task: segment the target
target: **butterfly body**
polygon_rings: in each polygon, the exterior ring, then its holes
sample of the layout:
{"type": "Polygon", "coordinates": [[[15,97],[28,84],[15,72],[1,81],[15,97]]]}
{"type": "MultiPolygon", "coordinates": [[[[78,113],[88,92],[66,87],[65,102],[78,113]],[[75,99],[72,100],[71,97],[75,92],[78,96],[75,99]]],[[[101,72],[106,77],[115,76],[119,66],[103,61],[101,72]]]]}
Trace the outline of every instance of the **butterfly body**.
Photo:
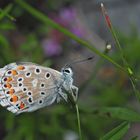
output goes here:
{"type": "Polygon", "coordinates": [[[72,68],[63,68],[61,72],[55,70],[47,67],[39,66],[39,65],[27,62],[23,62],[25,63],[12,63],[0,69],[0,104],[5,107],[10,111],[14,113],[19,114],[23,112],[31,112],[43,107],[48,106],[55,102],[59,102],[63,98],[66,102],[67,100],[67,94],[63,91],[71,92],[75,91],[77,96],[78,90],[78,88],[73,85],[73,77],[72,79],[73,73],[71,69],[72,68]]]}

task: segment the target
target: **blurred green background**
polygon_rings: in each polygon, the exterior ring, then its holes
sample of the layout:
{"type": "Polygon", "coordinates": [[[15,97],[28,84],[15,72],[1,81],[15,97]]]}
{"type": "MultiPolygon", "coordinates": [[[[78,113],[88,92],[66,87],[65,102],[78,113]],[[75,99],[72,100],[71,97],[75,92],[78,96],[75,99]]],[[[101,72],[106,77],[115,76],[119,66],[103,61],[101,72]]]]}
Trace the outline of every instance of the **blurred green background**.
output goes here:
{"type": "MultiPolygon", "coordinates": [[[[115,116],[112,116],[109,111],[105,111],[102,107],[115,107],[130,108],[140,113],[139,103],[135,97],[131,84],[127,75],[123,72],[116,68],[109,62],[99,57],[75,41],[49,26],[39,21],[32,15],[25,11],[24,8],[13,1],[7,0],[0,0],[0,67],[15,61],[24,61],[32,62],[59,70],[68,62],[73,60],[85,58],[93,55],[95,56],[94,60],[89,62],[78,64],[74,66],[74,82],[80,89],[78,102],[80,110],[80,114],[82,134],[83,140],[97,140],[122,122],[124,118],[118,117],[121,113],[115,116]]],[[[78,131],[76,111],[68,104],[64,102],[44,108],[32,113],[26,113],[16,116],[2,107],[0,107],[0,139],[9,140],[78,140],[78,131]]],[[[89,2],[84,0],[80,1],[68,0],[28,0],[26,2],[52,19],[79,37],[87,40],[102,52],[104,51],[107,43],[112,44],[112,50],[107,54],[120,64],[122,64],[119,51],[115,48],[113,39],[106,25],[100,9],[100,1],[89,0],[89,2]]],[[[130,15],[130,19],[135,15],[134,22],[128,22],[128,24],[122,24],[127,15],[129,18],[129,13],[126,13],[123,18],[124,11],[131,11],[135,4],[138,9],[139,2],[135,0],[132,6],[130,1],[123,0],[123,1],[116,0],[114,3],[110,0],[105,2],[109,10],[113,23],[118,31],[117,34],[124,51],[126,58],[136,74],[136,75],[140,75],[140,67],[139,63],[140,59],[140,43],[138,22],[138,10],[130,15]],[[120,7],[122,13],[118,12],[120,7]]],[[[132,123],[131,127],[123,139],[127,140],[139,134],[140,126],[140,118],[132,123]]]]}

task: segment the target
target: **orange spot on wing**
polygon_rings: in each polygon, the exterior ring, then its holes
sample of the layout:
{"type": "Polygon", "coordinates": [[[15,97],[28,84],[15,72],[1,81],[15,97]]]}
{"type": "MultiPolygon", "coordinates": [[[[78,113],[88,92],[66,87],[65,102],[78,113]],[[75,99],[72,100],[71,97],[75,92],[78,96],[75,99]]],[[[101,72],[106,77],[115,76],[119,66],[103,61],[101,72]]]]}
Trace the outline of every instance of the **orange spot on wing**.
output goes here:
{"type": "Polygon", "coordinates": [[[13,86],[11,84],[7,83],[3,86],[6,88],[11,88],[13,86]]]}
{"type": "Polygon", "coordinates": [[[20,109],[22,109],[26,106],[25,105],[22,101],[20,104],[20,109]]]}
{"type": "Polygon", "coordinates": [[[18,74],[16,70],[13,70],[11,71],[12,75],[17,75],[18,74]]]}
{"type": "Polygon", "coordinates": [[[9,94],[12,94],[16,91],[14,89],[10,89],[9,94]]]}
{"type": "Polygon", "coordinates": [[[15,91],[14,89],[11,89],[5,93],[12,95],[15,91]]]}
{"type": "Polygon", "coordinates": [[[4,82],[8,82],[12,81],[12,78],[10,77],[5,77],[4,80],[4,82]]]}
{"type": "Polygon", "coordinates": [[[21,65],[16,68],[19,70],[24,70],[25,68],[25,67],[21,65]]]}
{"type": "Polygon", "coordinates": [[[6,81],[8,82],[12,81],[12,78],[10,77],[8,77],[6,81]]]}
{"type": "Polygon", "coordinates": [[[11,97],[10,101],[15,103],[16,102],[18,101],[18,97],[16,96],[12,96],[12,99],[11,97]]]}

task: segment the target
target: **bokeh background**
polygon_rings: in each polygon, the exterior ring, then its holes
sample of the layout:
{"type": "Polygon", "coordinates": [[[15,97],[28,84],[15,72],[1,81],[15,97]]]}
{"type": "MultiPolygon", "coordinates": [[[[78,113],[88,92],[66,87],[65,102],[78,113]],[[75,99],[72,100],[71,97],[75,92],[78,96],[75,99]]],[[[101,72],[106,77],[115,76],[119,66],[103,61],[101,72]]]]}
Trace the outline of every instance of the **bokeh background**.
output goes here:
{"type": "MultiPolygon", "coordinates": [[[[74,84],[80,88],[78,102],[81,111],[80,115],[83,140],[97,140],[114,127],[121,123],[121,120],[112,118],[109,114],[105,113],[101,114],[97,111],[93,113],[86,113],[90,110],[106,106],[111,107],[127,107],[135,110],[140,111],[139,103],[136,99],[131,85],[129,79],[126,74],[115,67],[109,62],[98,56],[86,48],[62,33],[39,21],[27,12],[13,0],[0,0],[0,67],[2,67],[9,63],[17,61],[25,61],[37,63],[41,65],[53,68],[60,71],[65,64],[74,60],[86,58],[93,55],[95,59],[84,63],[75,64],[73,67],[74,73],[74,84]],[[8,15],[2,16],[2,9],[5,9],[9,4],[13,4],[11,9],[8,15]],[[82,110],[86,110],[87,112],[82,112],[82,110]]],[[[116,61],[121,64],[120,54],[114,45],[114,41],[107,27],[100,8],[100,3],[103,1],[107,9],[120,41],[129,64],[133,67],[136,74],[140,75],[140,67],[139,63],[140,59],[140,40],[139,36],[140,26],[139,28],[140,22],[139,16],[140,10],[140,2],[137,0],[102,0],[39,0],[26,0],[26,2],[48,16],[56,22],[81,38],[88,41],[100,51],[104,52],[107,43],[111,44],[112,48],[108,54],[116,61]]],[[[8,111],[4,108],[0,107],[0,139],[9,140],[78,140],[78,130],[76,112],[70,105],[64,102],[44,108],[32,113],[26,113],[16,116],[8,111]]],[[[140,127],[140,123],[132,123],[131,127],[123,140],[127,140],[136,135],[139,136],[140,127]]]]}

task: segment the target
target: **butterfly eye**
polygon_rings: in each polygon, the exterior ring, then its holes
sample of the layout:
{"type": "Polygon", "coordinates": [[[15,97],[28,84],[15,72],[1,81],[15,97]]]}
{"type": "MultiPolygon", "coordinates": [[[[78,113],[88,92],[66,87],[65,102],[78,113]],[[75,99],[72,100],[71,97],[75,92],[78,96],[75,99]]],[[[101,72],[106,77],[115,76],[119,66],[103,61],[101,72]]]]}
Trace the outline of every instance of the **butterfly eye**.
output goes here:
{"type": "Polygon", "coordinates": [[[70,73],[70,70],[66,69],[67,70],[63,70],[65,71],[63,72],[70,73]]]}

